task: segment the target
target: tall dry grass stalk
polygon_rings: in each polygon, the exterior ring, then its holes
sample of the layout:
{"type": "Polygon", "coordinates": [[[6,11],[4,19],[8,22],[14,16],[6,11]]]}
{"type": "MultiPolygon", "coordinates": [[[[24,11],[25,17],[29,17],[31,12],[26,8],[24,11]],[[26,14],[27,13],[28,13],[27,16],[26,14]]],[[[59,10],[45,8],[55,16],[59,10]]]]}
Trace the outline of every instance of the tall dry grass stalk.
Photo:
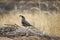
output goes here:
{"type": "Polygon", "coordinates": [[[3,16],[0,16],[0,26],[4,25],[5,24],[17,24],[21,26],[22,26],[21,22],[21,18],[19,18],[19,15],[21,15],[25,16],[26,20],[31,24],[37,28],[43,31],[48,34],[53,35],[60,36],[60,14],[56,13],[58,14],[52,14],[54,15],[50,14],[47,15],[39,12],[32,14],[34,13],[30,12],[24,11],[26,12],[15,12],[14,14],[10,13],[12,14],[7,14],[3,16]]]}

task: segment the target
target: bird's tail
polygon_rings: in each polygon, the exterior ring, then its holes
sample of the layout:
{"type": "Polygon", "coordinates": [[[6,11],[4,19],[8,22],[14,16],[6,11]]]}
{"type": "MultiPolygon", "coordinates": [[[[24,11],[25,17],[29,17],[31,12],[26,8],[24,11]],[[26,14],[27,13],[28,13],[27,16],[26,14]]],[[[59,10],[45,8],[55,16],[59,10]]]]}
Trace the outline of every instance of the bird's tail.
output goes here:
{"type": "Polygon", "coordinates": [[[33,28],[37,30],[39,30],[39,29],[32,25],[31,24],[31,28],[33,28]]]}

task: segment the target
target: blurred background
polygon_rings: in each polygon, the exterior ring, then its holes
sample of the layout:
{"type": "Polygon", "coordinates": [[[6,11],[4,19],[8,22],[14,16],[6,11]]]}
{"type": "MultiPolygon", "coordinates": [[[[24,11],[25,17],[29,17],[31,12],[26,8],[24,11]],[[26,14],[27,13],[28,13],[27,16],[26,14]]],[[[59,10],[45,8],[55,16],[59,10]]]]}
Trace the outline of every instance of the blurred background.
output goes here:
{"type": "Polygon", "coordinates": [[[21,15],[25,16],[26,20],[31,24],[40,30],[45,32],[46,34],[58,36],[60,37],[60,0],[0,0],[0,27],[1,27],[5,24],[17,24],[21,26],[22,26],[21,22],[21,18],[18,16],[21,15]]]}

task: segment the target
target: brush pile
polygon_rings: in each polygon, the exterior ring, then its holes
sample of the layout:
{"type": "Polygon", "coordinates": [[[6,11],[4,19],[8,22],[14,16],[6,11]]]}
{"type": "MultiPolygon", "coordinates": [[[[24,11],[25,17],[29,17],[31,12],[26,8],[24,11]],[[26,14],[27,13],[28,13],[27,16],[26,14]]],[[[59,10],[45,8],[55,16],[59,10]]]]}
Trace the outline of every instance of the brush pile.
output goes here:
{"type": "Polygon", "coordinates": [[[60,40],[60,38],[59,37],[51,36],[46,34],[42,31],[39,31],[37,28],[33,27],[28,27],[26,28],[18,26],[20,25],[15,24],[13,25],[9,24],[5,24],[6,26],[5,27],[1,27],[0,30],[0,36],[5,37],[15,37],[24,36],[28,37],[33,36],[37,36],[44,39],[45,38],[49,40],[49,39],[52,40],[60,40]]]}

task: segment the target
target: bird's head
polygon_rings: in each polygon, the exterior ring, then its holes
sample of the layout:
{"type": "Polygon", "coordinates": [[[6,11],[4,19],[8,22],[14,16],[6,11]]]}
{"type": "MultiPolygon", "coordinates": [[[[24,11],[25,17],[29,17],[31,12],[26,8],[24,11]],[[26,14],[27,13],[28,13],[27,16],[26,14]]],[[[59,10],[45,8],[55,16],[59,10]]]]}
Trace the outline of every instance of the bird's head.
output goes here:
{"type": "Polygon", "coordinates": [[[25,17],[21,15],[18,17],[23,17],[21,18],[25,19],[25,17]]]}

